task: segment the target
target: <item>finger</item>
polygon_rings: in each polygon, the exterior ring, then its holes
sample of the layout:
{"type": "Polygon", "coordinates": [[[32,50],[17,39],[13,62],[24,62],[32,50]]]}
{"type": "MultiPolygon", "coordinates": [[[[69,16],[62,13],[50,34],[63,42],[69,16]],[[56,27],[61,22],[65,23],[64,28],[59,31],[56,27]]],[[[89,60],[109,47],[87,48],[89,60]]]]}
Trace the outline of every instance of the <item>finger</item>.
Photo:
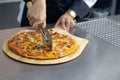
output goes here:
{"type": "Polygon", "coordinates": [[[36,21],[32,19],[33,20],[29,20],[30,25],[32,26],[36,21]]]}
{"type": "Polygon", "coordinates": [[[30,18],[27,14],[27,19],[30,20],[30,18]]]}
{"type": "Polygon", "coordinates": [[[76,23],[75,24],[75,20],[72,20],[71,22],[71,26],[69,27],[74,27],[76,23]]]}
{"type": "Polygon", "coordinates": [[[32,13],[28,13],[27,16],[28,19],[32,26],[35,21],[38,22],[42,20],[40,19],[35,15],[30,14],[32,13]]]}
{"type": "Polygon", "coordinates": [[[28,20],[33,19],[33,17],[31,13],[32,12],[28,10],[27,12],[27,16],[28,20]]]}
{"type": "Polygon", "coordinates": [[[66,19],[66,28],[68,32],[72,22],[70,21],[72,20],[66,19]]]}
{"type": "Polygon", "coordinates": [[[30,19],[31,18],[27,17],[29,23],[30,25],[30,19]]]}
{"type": "Polygon", "coordinates": [[[74,21],[75,24],[76,22],[76,20],[72,20],[74,21]]]}
{"type": "Polygon", "coordinates": [[[59,18],[58,21],[56,23],[54,27],[58,27],[60,25],[61,21],[59,18]]]}
{"type": "Polygon", "coordinates": [[[67,30],[66,26],[65,25],[66,21],[65,23],[65,19],[62,19],[61,23],[62,21],[61,25],[62,23],[62,28],[66,30],[67,30]]]}
{"type": "Polygon", "coordinates": [[[72,25],[73,28],[76,24],[75,21],[72,25]]]}
{"type": "Polygon", "coordinates": [[[46,26],[46,20],[45,20],[42,25],[44,29],[46,26]]]}
{"type": "Polygon", "coordinates": [[[34,22],[34,25],[33,23],[32,27],[37,30],[38,29],[38,25],[43,23],[40,21],[38,22],[34,22]]]}
{"type": "Polygon", "coordinates": [[[31,16],[27,15],[28,20],[31,26],[32,24],[33,26],[33,24],[35,21],[35,19],[31,16]]]}

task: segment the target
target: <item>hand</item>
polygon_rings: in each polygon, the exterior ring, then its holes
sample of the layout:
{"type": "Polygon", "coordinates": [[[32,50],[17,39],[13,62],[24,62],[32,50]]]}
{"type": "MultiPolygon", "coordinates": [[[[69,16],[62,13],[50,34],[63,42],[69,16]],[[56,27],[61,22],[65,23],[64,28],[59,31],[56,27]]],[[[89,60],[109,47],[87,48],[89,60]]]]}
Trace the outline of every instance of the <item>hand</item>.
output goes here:
{"type": "Polygon", "coordinates": [[[36,0],[28,10],[27,15],[29,21],[31,26],[35,29],[38,29],[38,26],[39,24],[44,27],[46,26],[46,4],[45,0],[36,0]]]}
{"type": "Polygon", "coordinates": [[[55,26],[56,27],[60,25],[62,26],[62,28],[68,31],[69,31],[70,27],[74,26],[75,25],[75,21],[67,12],[61,16],[56,23],[55,26]]]}

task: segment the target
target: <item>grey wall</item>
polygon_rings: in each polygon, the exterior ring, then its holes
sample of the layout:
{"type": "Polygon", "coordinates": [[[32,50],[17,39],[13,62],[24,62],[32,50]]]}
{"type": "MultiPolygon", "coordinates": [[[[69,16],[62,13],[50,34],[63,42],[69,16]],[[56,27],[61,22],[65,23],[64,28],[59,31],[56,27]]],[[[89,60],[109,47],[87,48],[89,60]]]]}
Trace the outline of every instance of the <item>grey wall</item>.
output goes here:
{"type": "Polygon", "coordinates": [[[0,3],[0,29],[4,29],[16,27],[19,27],[19,25],[17,21],[17,18],[19,10],[19,6],[20,2],[14,2],[10,3],[0,3]]]}

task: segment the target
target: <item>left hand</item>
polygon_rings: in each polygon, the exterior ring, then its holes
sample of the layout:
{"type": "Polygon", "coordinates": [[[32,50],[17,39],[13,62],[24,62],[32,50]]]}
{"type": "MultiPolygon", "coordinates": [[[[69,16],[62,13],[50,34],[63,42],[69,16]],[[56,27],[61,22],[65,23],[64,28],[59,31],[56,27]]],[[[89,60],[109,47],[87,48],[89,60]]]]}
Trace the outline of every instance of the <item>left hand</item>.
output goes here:
{"type": "Polygon", "coordinates": [[[62,26],[62,28],[68,31],[69,31],[70,27],[74,26],[75,25],[75,21],[67,12],[61,16],[56,23],[55,26],[56,27],[60,25],[62,26]]]}

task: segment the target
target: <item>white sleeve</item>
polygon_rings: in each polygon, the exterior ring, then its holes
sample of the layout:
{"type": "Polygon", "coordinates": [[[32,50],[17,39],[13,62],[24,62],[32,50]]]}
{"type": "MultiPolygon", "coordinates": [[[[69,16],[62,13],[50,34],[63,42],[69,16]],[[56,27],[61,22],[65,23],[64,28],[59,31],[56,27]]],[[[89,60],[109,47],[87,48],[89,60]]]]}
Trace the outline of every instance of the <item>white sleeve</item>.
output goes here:
{"type": "Polygon", "coordinates": [[[83,0],[90,8],[98,1],[96,0],[83,0]]]}
{"type": "Polygon", "coordinates": [[[19,11],[17,19],[18,23],[21,23],[23,11],[25,4],[26,3],[22,0],[19,7],[19,11]]]}

